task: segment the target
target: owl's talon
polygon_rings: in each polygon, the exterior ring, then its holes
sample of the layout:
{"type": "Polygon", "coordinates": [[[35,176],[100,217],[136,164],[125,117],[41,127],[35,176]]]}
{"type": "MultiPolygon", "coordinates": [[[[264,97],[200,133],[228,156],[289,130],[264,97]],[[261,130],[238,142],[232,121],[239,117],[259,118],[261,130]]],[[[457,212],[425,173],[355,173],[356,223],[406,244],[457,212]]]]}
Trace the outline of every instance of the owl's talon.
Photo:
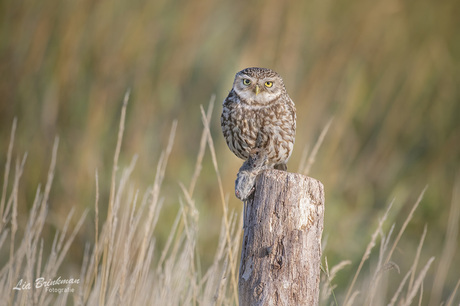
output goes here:
{"type": "Polygon", "coordinates": [[[238,172],[236,181],[235,182],[235,194],[237,198],[243,201],[245,201],[254,191],[255,187],[255,180],[257,175],[258,174],[250,171],[243,171],[245,170],[238,172]]]}

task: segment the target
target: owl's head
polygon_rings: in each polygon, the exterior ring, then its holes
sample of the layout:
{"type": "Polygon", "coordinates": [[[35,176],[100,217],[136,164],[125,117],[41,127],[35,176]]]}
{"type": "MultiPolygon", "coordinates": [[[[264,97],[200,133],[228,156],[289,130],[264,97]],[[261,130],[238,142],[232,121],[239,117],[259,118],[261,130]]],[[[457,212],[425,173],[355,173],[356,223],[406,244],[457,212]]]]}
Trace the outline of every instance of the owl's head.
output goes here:
{"type": "Polygon", "coordinates": [[[247,68],[237,73],[235,77],[233,88],[240,98],[242,103],[261,106],[269,104],[279,98],[285,91],[285,87],[282,79],[280,75],[271,69],[253,67],[251,68],[247,68]]]}

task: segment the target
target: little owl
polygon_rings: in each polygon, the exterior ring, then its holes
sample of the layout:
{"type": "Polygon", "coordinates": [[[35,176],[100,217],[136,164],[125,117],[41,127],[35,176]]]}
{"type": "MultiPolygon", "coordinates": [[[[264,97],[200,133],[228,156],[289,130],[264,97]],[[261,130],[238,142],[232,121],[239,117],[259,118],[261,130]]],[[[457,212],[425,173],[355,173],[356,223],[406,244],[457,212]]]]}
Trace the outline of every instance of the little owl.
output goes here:
{"type": "MultiPolygon", "coordinates": [[[[286,90],[281,76],[273,70],[265,68],[246,68],[235,75],[233,87],[223,103],[223,111],[221,117],[221,124],[224,137],[230,150],[238,157],[246,161],[242,168],[253,169],[252,174],[257,173],[266,168],[287,169],[286,165],[293,149],[296,125],[296,109],[286,90]],[[256,159],[264,159],[262,161],[256,159]]],[[[239,195],[237,185],[236,192],[238,198],[243,199],[248,195],[239,195]]]]}

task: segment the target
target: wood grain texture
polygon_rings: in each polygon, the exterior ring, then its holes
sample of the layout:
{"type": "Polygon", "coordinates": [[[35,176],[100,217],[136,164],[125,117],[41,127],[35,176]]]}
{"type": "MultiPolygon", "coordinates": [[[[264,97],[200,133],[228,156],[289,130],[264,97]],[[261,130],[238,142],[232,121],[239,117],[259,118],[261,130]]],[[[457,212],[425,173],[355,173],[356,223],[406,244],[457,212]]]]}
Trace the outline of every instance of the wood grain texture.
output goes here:
{"type": "Polygon", "coordinates": [[[318,305],[319,297],[320,267],[321,259],[321,238],[323,229],[324,209],[324,187],[318,180],[298,174],[275,170],[266,170],[257,177],[255,193],[248,199],[245,217],[245,225],[239,273],[239,301],[241,305],[318,305]]]}

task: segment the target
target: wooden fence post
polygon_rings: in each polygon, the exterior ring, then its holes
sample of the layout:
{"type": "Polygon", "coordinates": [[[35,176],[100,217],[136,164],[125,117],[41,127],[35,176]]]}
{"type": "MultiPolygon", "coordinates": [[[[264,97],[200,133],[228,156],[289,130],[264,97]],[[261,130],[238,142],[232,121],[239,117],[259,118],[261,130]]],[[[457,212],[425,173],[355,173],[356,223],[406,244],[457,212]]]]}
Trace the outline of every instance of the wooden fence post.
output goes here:
{"type": "Polygon", "coordinates": [[[259,175],[256,181],[256,188],[254,194],[248,199],[244,222],[245,226],[239,273],[239,302],[240,306],[253,305],[318,305],[319,299],[320,266],[321,260],[321,238],[323,229],[324,207],[324,187],[318,180],[298,174],[275,170],[266,170],[259,175]]]}

